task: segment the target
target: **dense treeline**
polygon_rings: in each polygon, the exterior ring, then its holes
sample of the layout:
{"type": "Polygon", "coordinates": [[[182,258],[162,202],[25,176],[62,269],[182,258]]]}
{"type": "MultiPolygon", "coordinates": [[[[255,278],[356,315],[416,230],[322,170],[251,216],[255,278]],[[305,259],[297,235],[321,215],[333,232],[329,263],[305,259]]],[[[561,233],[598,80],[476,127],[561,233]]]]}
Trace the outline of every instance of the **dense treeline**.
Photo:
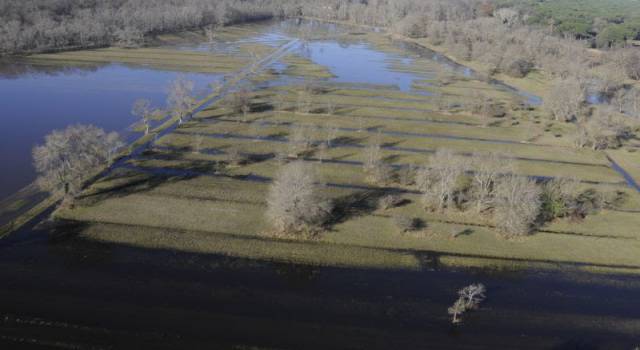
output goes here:
{"type": "Polygon", "coordinates": [[[629,134],[627,127],[609,116],[624,113],[640,119],[640,108],[637,102],[640,90],[628,84],[632,80],[640,80],[640,54],[638,48],[624,47],[603,51],[591,50],[589,42],[555,35],[552,27],[528,25],[528,12],[515,7],[504,7],[496,0],[217,0],[34,0],[16,1],[0,0],[0,52],[15,53],[78,47],[90,47],[114,44],[127,46],[139,44],[145,36],[193,28],[212,27],[238,22],[276,17],[303,16],[383,27],[395,33],[425,40],[432,45],[440,47],[460,60],[479,62],[485,65],[489,74],[502,73],[521,78],[536,70],[542,71],[554,80],[545,99],[545,109],[557,120],[576,121],[581,124],[579,145],[600,148],[616,145],[629,134]],[[588,107],[587,98],[596,94],[613,107],[596,109],[588,107]],[[602,126],[614,131],[600,136],[602,126]]]}
{"type": "Polygon", "coordinates": [[[274,0],[93,0],[0,0],[0,53],[18,53],[73,48],[96,47],[113,44],[132,45],[141,42],[145,35],[176,31],[213,25],[221,25],[282,15],[283,7],[274,0]]]}
{"type": "Polygon", "coordinates": [[[589,41],[593,47],[606,47],[622,43],[629,40],[640,40],[640,7],[637,0],[558,0],[550,1],[528,0],[497,0],[499,4],[511,7],[516,7],[527,14],[527,23],[549,26],[555,32],[569,35],[589,41]]]}

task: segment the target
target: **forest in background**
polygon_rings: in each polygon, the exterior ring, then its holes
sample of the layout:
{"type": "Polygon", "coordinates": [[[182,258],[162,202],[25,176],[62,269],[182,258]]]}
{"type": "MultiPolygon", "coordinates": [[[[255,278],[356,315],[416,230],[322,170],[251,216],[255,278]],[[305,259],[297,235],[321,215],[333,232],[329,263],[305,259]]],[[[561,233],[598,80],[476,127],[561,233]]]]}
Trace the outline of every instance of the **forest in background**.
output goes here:
{"type": "MultiPolygon", "coordinates": [[[[126,47],[144,45],[144,41],[156,34],[202,28],[212,32],[217,27],[235,23],[264,19],[302,16],[356,24],[383,27],[393,33],[407,37],[420,39],[422,43],[439,47],[457,59],[483,65],[489,77],[499,73],[518,78],[526,77],[533,72],[543,73],[545,82],[545,107],[555,119],[572,121],[585,114],[583,108],[588,94],[596,94],[618,112],[638,117],[640,112],[637,101],[640,91],[632,82],[640,79],[640,49],[630,46],[616,45],[605,50],[592,50],[590,42],[577,36],[558,35],[554,26],[531,25],[531,5],[526,5],[526,0],[512,0],[512,7],[506,7],[503,0],[219,0],[92,0],[27,0],[23,1],[1,0],[0,5],[0,52],[11,54],[117,45],[126,47]]],[[[603,129],[602,125],[596,125],[593,129],[603,129]]]]}
{"type": "Polygon", "coordinates": [[[595,47],[608,47],[622,44],[630,40],[640,40],[640,1],[636,0],[556,0],[550,1],[528,0],[498,0],[499,6],[513,7],[527,13],[527,23],[537,25],[548,26],[556,33],[569,35],[579,39],[587,40],[595,47]]]}

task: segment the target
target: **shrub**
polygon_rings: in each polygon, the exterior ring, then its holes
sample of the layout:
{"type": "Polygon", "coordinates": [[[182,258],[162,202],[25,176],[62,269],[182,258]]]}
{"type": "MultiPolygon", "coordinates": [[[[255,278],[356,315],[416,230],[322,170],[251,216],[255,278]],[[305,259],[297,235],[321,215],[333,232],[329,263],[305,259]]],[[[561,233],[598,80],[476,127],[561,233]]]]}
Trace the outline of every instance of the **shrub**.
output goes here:
{"type": "Polygon", "coordinates": [[[421,224],[420,219],[407,216],[403,215],[395,215],[394,218],[394,222],[397,228],[402,232],[408,232],[415,231],[420,228],[421,224]]]}
{"type": "Polygon", "coordinates": [[[402,203],[403,199],[401,196],[400,196],[392,194],[384,196],[378,201],[378,208],[384,210],[396,207],[401,203],[402,203]]]}
{"type": "Polygon", "coordinates": [[[517,59],[508,64],[504,72],[509,75],[518,78],[523,78],[527,76],[534,68],[534,64],[530,61],[526,59],[517,59]]]}

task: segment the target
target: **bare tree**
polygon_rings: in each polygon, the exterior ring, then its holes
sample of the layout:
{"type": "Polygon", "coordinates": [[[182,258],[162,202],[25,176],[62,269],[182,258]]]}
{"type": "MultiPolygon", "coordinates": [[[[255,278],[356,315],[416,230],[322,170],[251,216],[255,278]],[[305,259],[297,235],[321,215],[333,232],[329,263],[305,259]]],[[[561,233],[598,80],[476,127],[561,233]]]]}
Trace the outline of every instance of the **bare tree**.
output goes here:
{"type": "Polygon", "coordinates": [[[328,148],[332,147],[332,143],[336,140],[340,131],[341,130],[337,127],[333,126],[327,126],[325,127],[326,133],[326,141],[328,148]]]}
{"type": "Polygon", "coordinates": [[[578,118],[586,98],[586,87],[582,82],[575,78],[567,78],[569,79],[558,80],[554,83],[548,93],[545,97],[543,107],[552,115],[555,120],[564,121],[569,121],[578,118]]]}
{"type": "Polygon", "coordinates": [[[231,108],[233,113],[242,113],[244,122],[246,121],[247,115],[251,110],[251,96],[248,88],[242,86],[238,91],[234,92],[231,96],[227,101],[228,107],[231,108]]]}
{"type": "Polygon", "coordinates": [[[465,301],[461,299],[457,299],[452,306],[448,308],[448,313],[453,316],[452,317],[452,322],[453,324],[457,324],[461,322],[461,319],[458,317],[461,315],[466,311],[466,305],[465,301]]]}
{"type": "Polygon", "coordinates": [[[285,109],[286,105],[286,97],[284,93],[278,92],[274,95],[273,100],[274,110],[277,111],[281,111],[285,109]]]}
{"type": "Polygon", "coordinates": [[[301,154],[305,152],[309,151],[312,145],[312,140],[315,129],[315,126],[311,125],[301,124],[292,124],[290,128],[289,139],[289,152],[291,157],[297,157],[301,154]]]}
{"type": "Polygon", "coordinates": [[[190,114],[196,105],[196,101],[192,96],[195,85],[193,81],[187,80],[184,76],[180,76],[174,80],[170,86],[167,100],[167,104],[173,115],[178,118],[179,125],[183,123],[183,119],[190,114]]]}
{"type": "Polygon", "coordinates": [[[312,166],[301,161],[286,164],[279,172],[270,188],[267,198],[267,217],[277,232],[289,234],[296,234],[313,232],[321,227],[330,213],[331,208],[328,202],[322,200],[319,194],[320,190],[312,166]]]}
{"type": "Polygon", "coordinates": [[[452,323],[456,324],[461,322],[460,315],[469,310],[473,310],[477,309],[479,305],[485,298],[486,289],[484,285],[480,283],[469,285],[458,291],[459,296],[455,303],[450,307],[448,308],[448,312],[452,317],[452,323]]]}
{"type": "Polygon", "coordinates": [[[541,202],[541,191],[536,182],[525,177],[511,174],[501,178],[496,187],[494,201],[494,218],[495,224],[499,231],[508,236],[526,235],[530,232],[540,210],[541,202]]]}
{"type": "Polygon", "coordinates": [[[204,28],[204,32],[205,36],[206,37],[208,42],[211,43],[215,42],[216,37],[216,33],[218,29],[216,26],[212,24],[204,28]]]}
{"type": "Polygon", "coordinates": [[[384,184],[390,181],[393,175],[393,170],[391,166],[385,162],[382,152],[381,143],[382,145],[382,138],[380,133],[377,133],[371,140],[370,144],[365,149],[363,166],[364,170],[368,175],[368,179],[372,182],[378,184],[384,184]]]}
{"type": "Polygon", "coordinates": [[[145,129],[144,135],[146,135],[149,133],[150,125],[150,121],[157,118],[163,112],[159,110],[153,110],[151,107],[151,102],[146,99],[137,99],[134,103],[131,113],[135,116],[139,117],[145,129]]]}
{"type": "Polygon", "coordinates": [[[465,309],[476,309],[479,305],[485,298],[486,288],[482,283],[477,283],[465,287],[458,292],[460,298],[465,301],[465,309]]]}
{"type": "Polygon", "coordinates": [[[475,152],[472,156],[470,162],[470,166],[473,171],[472,198],[475,203],[475,210],[479,213],[489,208],[491,204],[493,192],[497,181],[500,175],[506,174],[514,171],[515,167],[512,160],[508,156],[495,153],[491,153],[487,155],[475,152]]]}
{"type": "Polygon", "coordinates": [[[313,101],[313,97],[311,93],[304,89],[298,91],[296,105],[297,103],[297,111],[304,114],[309,113],[311,110],[313,101]]]}
{"type": "Polygon", "coordinates": [[[200,134],[197,134],[193,139],[192,153],[196,153],[196,154],[201,152],[203,143],[204,143],[204,136],[200,134]]]}
{"type": "Polygon", "coordinates": [[[328,115],[334,115],[336,110],[336,106],[332,99],[329,99],[326,104],[326,111],[328,115]]]}
{"type": "Polygon", "coordinates": [[[327,143],[325,142],[321,142],[317,150],[317,156],[318,160],[322,163],[324,161],[329,157],[328,152],[329,147],[327,143]]]}
{"type": "Polygon", "coordinates": [[[101,129],[90,125],[72,125],[63,130],[54,130],[45,137],[45,144],[34,147],[33,152],[34,165],[38,173],[37,183],[44,190],[53,194],[74,195],[80,191],[83,183],[96,173],[98,169],[112,161],[114,155],[123,144],[116,132],[108,133],[101,129]]]}
{"type": "Polygon", "coordinates": [[[631,48],[625,50],[623,66],[625,72],[628,77],[635,80],[640,80],[640,54],[637,49],[631,48]]]}
{"type": "Polygon", "coordinates": [[[597,107],[593,116],[582,118],[577,124],[574,139],[574,145],[578,148],[589,147],[594,150],[603,149],[612,149],[621,147],[624,141],[632,137],[633,133],[631,127],[628,125],[629,121],[625,117],[617,116],[609,108],[603,107],[597,107]]]}
{"type": "Polygon", "coordinates": [[[119,46],[127,48],[134,48],[139,46],[143,41],[144,34],[141,31],[134,27],[126,26],[115,31],[115,43],[119,46]]]}
{"type": "Polygon", "coordinates": [[[458,182],[467,167],[466,160],[462,157],[447,149],[438,149],[434,155],[430,157],[428,165],[417,171],[416,182],[419,190],[423,193],[422,198],[424,203],[428,208],[441,211],[447,208],[453,208],[454,198],[458,182]]]}

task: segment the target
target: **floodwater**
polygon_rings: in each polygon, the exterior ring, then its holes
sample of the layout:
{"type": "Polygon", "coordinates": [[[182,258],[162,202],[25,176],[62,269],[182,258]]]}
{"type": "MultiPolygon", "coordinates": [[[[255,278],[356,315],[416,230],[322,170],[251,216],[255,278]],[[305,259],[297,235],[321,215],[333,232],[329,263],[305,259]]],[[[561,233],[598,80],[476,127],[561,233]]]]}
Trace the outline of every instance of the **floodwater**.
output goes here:
{"type": "MultiPolygon", "coordinates": [[[[136,98],[148,98],[158,107],[164,107],[168,84],[180,74],[196,83],[196,90],[202,91],[214,80],[219,79],[220,75],[185,73],[152,69],[145,67],[117,64],[100,65],[89,68],[70,65],[62,67],[38,67],[15,61],[0,61],[0,121],[3,126],[0,130],[0,163],[10,166],[11,171],[0,172],[0,200],[32,182],[35,178],[31,155],[32,147],[44,142],[44,136],[55,129],[61,129],[76,123],[93,124],[109,131],[118,131],[129,141],[138,136],[129,127],[137,120],[129,113],[136,98]]],[[[414,90],[411,85],[417,80],[431,79],[434,75],[427,72],[423,74],[403,72],[392,69],[390,62],[397,61],[409,66],[416,56],[437,61],[446,68],[465,76],[474,76],[473,71],[429,50],[401,43],[396,44],[407,51],[407,55],[393,54],[377,50],[367,42],[356,40],[345,41],[331,38],[345,32],[343,27],[311,21],[303,22],[284,21],[259,26],[265,32],[233,42],[222,42],[176,45],[174,49],[234,53],[239,44],[247,41],[275,47],[304,33],[325,33],[330,39],[307,41],[293,52],[306,56],[316,63],[327,67],[336,77],[328,80],[333,82],[391,86],[403,91],[426,95],[431,94],[423,90],[414,90]]],[[[533,104],[539,103],[535,97],[494,82],[496,86],[522,94],[533,104]]],[[[282,62],[275,62],[272,67],[282,67],[282,62]]],[[[292,83],[295,79],[285,79],[283,83],[292,83]]]]}
{"type": "MultiPolygon", "coordinates": [[[[134,101],[139,98],[149,99],[158,107],[164,107],[166,98],[167,87],[180,73],[113,64],[88,69],[68,67],[58,71],[39,71],[35,68],[16,76],[0,76],[0,122],[4,125],[0,130],[0,162],[12,170],[0,172],[0,198],[6,197],[32,182],[35,178],[31,157],[31,151],[34,145],[44,143],[44,136],[55,129],[62,129],[71,124],[93,124],[109,131],[119,131],[128,141],[136,137],[135,133],[128,127],[137,121],[130,113],[134,101]]],[[[185,77],[196,82],[197,89],[203,89],[212,79],[211,75],[186,73],[185,77]]]]}
{"type": "MultiPolygon", "coordinates": [[[[81,227],[49,228],[37,225],[47,213],[0,242],[0,349],[35,348],[109,349],[113,348],[268,349],[631,349],[640,343],[640,282],[635,276],[589,274],[563,265],[559,271],[470,269],[443,267],[437,254],[420,255],[421,271],[336,268],[267,262],[214,255],[149,249],[85,240],[75,235],[81,227]],[[479,309],[463,316],[463,324],[453,327],[446,310],[457,299],[456,290],[477,281],[486,284],[488,297],[479,309]]],[[[1,173],[2,195],[13,191],[34,178],[30,167],[30,148],[52,129],[64,127],[71,123],[93,123],[110,130],[125,130],[134,118],[128,113],[134,98],[150,98],[158,105],[163,104],[166,86],[178,73],[109,64],[89,71],[71,67],[60,73],[31,72],[0,78],[0,94],[2,101],[1,159],[14,169],[11,176],[1,173]]],[[[390,70],[388,60],[410,60],[417,52],[408,52],[406,58],[381,52],[362,42],[343,43],[329,39],[308,42],[303,49],[311,59],[330,68],[337,82],[396,85],[401,90],[411,89],[412,80],[426,78],[390,70]]],[[[290,24],[276,23],[263,39],[272,42],[290,38],[290,24]]],[[[213,76],[188,74],[203,87],[213,76]]],[[[438,61],[460,70],[439,56],[438,61]]],[[[206,45],[182,47],[202,50],[206,45]]],[[[474,72],[463,69],[460,74],[469,75],[474,72]]]]}
{"type": "Polygon", "coordinates": [[[579,272],[503,271],[473,269],[451,269],[440,266],[437,255],[422,257],[422,271],[353,269],[274,263],[212,255],[159,250],[148,250],[106,243],[92,242],[74,237],[75,227],[68,227],[55,232],[28,228],[0,242],[0,344],[1,348],[42,348],[53,345],[77,349],[144,348],[172,348],[348,349],[632,349],[640,340],[637,331],[640,318],[639,280],[630,276],[602,276],[579,272]],[[461,325],[451,326],[447,310],[461,287],[478,282],[486,284],[488,297],[479,310],[465,314],[461,325]]]}

